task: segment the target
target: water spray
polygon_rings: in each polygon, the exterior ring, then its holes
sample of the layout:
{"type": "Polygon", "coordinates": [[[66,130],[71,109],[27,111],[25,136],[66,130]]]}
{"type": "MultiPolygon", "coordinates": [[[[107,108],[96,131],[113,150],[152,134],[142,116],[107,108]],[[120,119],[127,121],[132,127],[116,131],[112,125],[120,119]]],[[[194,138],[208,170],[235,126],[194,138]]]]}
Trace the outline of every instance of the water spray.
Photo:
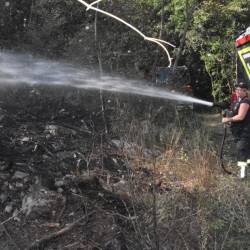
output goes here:
{"type": "Polygon", "coordinates": [[[134,94],[151,97],[159,98],[181,102],[196,103],[208,106],[213,106],[213,103],[198,99],[190,96],[186,96],[178,93],[174,93],[164,89],[145,85],[145,82],[137,80],[130,80],[119,77],[104,76],[100,77],[96,77],[94,73],[88,70],[77,67],[70,64],[55,62],[50,60],[38,59],[28,55],[14,53],[0,52],[0,84],[15,85],[23,83],[33,86],[36,85],[53,85],[70,86],[83,89],[102,89],[102,90],[120,93],[134,94]]]}
{"type": "Polygon", "coordinates": [[[116,16],[108,12],[95,7],[93,7],[93,5],[98,3],[102,1],[103,0],[98,0],[93,2],[90,4],[82,0],[77,0],[77,1],[86,6],[86,10],[92,9],[93,10],[99,12],[112,18],[124,24],[136,32],[146,40],[157,44],[158,45],[164,50],[167,55],[169,62],[168,68],[172,66],[172,59],[168,50],[164,45],[165,44],[166,44],[174,48],[176,47],[176,46],[166,41],[159,39],[151,37],[149,37],[145,35],[139,30],[135,27],[119,17],[116,16]]]}
{"type": "MultiPolygon", "coordinates": [[[[35,59],[32,57],[25,55],[0,52],[0,83],[5,84],[13,84],[24,83],[30,85],[42,84],[71,86],[73,87],[87,89],[100,89],[108,91],[123,93],[134,94],[145,96],[172,100],[182,102],[196,103],[208,106],[213,106],[213,103],[176,93],[173,93],[169,91],[154,87],[146,86],[144,82],[124,79],[117,77],[112,77],[104,76],[100,78],[96,78],[92,73],[86,70],[78,68],[68,64],[59,63],[47,60],[35,59]]],[[[169,62],[168,68],[172,66],[172,59],[165,45],[175,47],[174,45],[164,40],[150,37],[148,37],[139,30],[119,17],[98,8],[92,7],[103,0],[97,0],[89,4],[82,0],[76,0],[85,6],[87,10],[91,9],[113,18],[129,27],[136,32],[146,40],[157,44],[166,52],[169,62]]]]}

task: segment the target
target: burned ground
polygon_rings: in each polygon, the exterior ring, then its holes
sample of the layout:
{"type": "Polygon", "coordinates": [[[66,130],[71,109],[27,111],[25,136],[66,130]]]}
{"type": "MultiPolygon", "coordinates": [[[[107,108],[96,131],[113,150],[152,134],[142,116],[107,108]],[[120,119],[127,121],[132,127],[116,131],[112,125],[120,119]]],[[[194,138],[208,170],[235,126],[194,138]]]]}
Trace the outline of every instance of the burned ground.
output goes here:
{"type": "Polygon", "coordinates": [[[102,182],[107,183],[107,172],[111,176],[110,187],[112,182],[118,182],[125,170],[124,161],[120,158],[118,148],[105,136],[100,108],[98,94],[92,93],[79,97],[79,92],[74,89],[66,89],[45,87],[35,88],[24,86],[2,88],[1,93],[1,173],[0,177],[1,189],[1,222],[1,249],[50,249],[54,248],[61,249],[68,245],[67,249],[94,249],[94,247],[103,246],[107,249],[117,249],[116,245],[123,246],[122,237],[119,233],[122,226],[114,214],[120,214],[127,217],[130,213],[128,204],[117,194],[104,188],[102,182]],[[62,235],[57,241],[52,237],[53,241],[52,246],[48,239],[38,245],[36,241],[76,221],[76,226],[66,234],[64,240],[62,235]],[[13,216],[9,221],[4,221],[13,216]]]}
{"type": "Polygon", "coordinates": [[[68,87],[34,86],[2,86],[0,93],[1,100],[0,107],[0,189],[0,249],[6,250],[25,249],[104,249],[108,250],[165,249],[214,249],[215,244],[224,249],[248,249],[249,216],[249,187],[233,177],[225,176],[219,167],[216,152],[219,138],[214,137],[215,131],[209,136],[189,110],[187,120],[181,120],[170,104],[160,100],[108,93],[97,91],[86,91],[68,87]]]}
{"type": "MultiPolygon", "coordinates": [[[[121,141],[120,136],[125,129],[121,126],[128,126],[124,122],[129,117],[124,117],[123,112],[137,118],[145,116],[141,112],[139,105],[126,106],[125,99],[128,103],[138,101],[145,111],[145,100],[133,97],[121,97],[122,101],[111,94],[104,94],[97,91],[82,91],[68,87],[60,87],[42,86],[32,87],[24,85],[20,86],[6,86],[1,88],[1,105],[0,109],[1,137],[0,145],[1,149],[0,183],[1,189],[1,234],[0,249],[129,249],[123,231],[129,231],[132,235],[134,230],[133,221],[135,207],[140,204],[133,204],[129,197],[129,176],[134,175],[124,151],[133,151],[134,146],[121,141]],[[105,97],[104,103],[100,95],[105,97]],[[133,113],[128,111],[133,108],[133,113]],[[105,113],[101,112],[104,107],[105,113]],[[116,133],[119,129],[120,135],[116,133]]],[[[149,170],[143,169],[140,175],[151,176],[149,170]]]]}

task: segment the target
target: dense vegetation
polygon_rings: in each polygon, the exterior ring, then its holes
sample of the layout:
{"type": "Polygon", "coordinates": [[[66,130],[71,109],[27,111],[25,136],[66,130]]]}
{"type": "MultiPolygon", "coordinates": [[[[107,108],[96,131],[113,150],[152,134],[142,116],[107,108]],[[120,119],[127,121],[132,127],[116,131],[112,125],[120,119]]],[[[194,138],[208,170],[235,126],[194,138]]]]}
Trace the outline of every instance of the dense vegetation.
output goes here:
{"type": "MultiPolygon", "coordinates": [[[[89,92],[69,87],[21,86],[1,86],[0,97],[0,153],[0,226],[0,249],[104,249],[108,250],[171,249],[249,249],[250,215],[249,179],[242,181],[236,177],[237,170],[226,150],[225,163],[234,174],[230,176],[224,175],[219,165],[218,150],[222,135],[219,116],[188,112],[188,120],[185,112],[179,114],[170,103],[157,99],[95,91],[89,92]],[[215,116],[216,122],[211,121],[215,116]]],[[[84,67],[97,67],[101,71],[121,74],[132,78],[137,77],[148,68],[152,73],[156,66],[167,66],[167,59],[163,51],[154,44],[146,42],[135,32],[108,17],[89,10],[75,0],[10,0],[0,2],[0,48],[32,53],[47,58],[68,60],[84,67]]],[[[186,65],[190,70],[196,94],[204,98],[210,98],[210,92],[216,100],[225,99],[228,82],[232,83],[235,78],[235,38],[250,25],[249,15],[250,7],[249,0],[104,0],[99,3],[99,8],[106,10],[128,21],[148,36],[161,38],[175,44],[177,49],[169,49],[176,65],[186,65]]]]}
{"type": "MultiPolygon", "coordinates": [[[[86,12],[85,7],[75,0],[66,1],[22,0],[10,0],[0,2],[0,47],[5,48],[26,50],[53,57],[69,58],[85,65],[99,65],[106,71],[114,71],[127,74],[138,74],[140,69],[148,68],[153,71],[156,65],[167,66],[167,59],[163,52],[156,45],[147,43],[136,33],[125,26],[101,14],[97,14],[91,10],[86,12]]],[[[106,10],[128,21],[148,36],[162,38],[176,45],[177,49],[170,51],[177,64],[188,66],[191,72],[193,84],[198,95],[208,98],[207,94],[211,89],[213,96],[217,99],[225,98],[224,93],[227,93],[227,85],[235,80],[235,53],[234,42],[236,37],[249,26],[249,12],[250,6],[248,0],[153,0],[136,0],[124,1],[118,0],[116,1],[103,1],[99,2],[99,8],[106,10]]]]}

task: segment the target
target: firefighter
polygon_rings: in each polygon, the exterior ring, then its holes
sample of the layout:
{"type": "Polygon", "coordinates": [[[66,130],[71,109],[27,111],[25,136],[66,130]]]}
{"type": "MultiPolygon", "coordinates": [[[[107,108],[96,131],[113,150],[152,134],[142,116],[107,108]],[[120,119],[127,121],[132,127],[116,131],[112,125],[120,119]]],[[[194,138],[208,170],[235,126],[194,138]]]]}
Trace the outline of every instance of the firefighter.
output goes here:
{"type": "Polygon", "coordinates": [[[248,97],[248,86],[246,83],[240,82],[235,89],[237,97],[237,100],[233,106],[232,111],[232,117],[223,117],[222,120],[223,123],[231,123],[231,131],[235,141],[236,145],[238,166],[239,166],[241,171],[240,173],[240,177],[243,178],[245,177],[245,171],[247,164],[250,159],[250,100],[248,97]]]}

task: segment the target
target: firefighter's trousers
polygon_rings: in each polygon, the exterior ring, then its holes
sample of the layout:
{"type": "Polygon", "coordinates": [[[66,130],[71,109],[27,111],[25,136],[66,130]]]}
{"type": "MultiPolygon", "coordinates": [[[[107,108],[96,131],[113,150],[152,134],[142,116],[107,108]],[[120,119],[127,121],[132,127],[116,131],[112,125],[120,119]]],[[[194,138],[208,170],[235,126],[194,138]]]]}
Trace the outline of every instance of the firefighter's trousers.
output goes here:
{"type": "Polygon", "coordinates": [[[239,138],[235,138],[237,158],[237,161],[247,162],[248,159],[250,159],[250,137],[243,137],[239,138]]]}

